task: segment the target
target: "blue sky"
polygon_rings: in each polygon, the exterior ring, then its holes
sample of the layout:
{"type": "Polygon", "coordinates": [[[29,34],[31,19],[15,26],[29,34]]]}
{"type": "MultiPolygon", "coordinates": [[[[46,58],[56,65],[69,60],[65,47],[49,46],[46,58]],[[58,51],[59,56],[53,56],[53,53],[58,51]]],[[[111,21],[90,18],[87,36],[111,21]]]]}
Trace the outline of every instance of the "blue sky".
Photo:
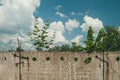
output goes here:
{"type": "MultiPolygon", "coordinates": [[[[79,21],[81,25],[84,21],[83,19],[85,15],[91,16],[91,17],[100,19],[103,23],[104,27],[105,25],[118,26],[120,25],[120,14],[119,16],[120,12],[120,8],[119,10],[120,5],[120,1],[118,0],[113,0],[115,1],[111,0],[50,0],[52,1],[46,0],[42,0],[41,3],[40,7],[36,9],[36,12],[35,10],[34,15],[37,17],[41,17],[43,20],[50,19],[51,23],[53,21],[62,21],[64,23],[69,19],[75,19],[79,21]],[[59,9],[59,11],[67,16],[68,16],[68,18],[64,18],[59,16],[55,14],[57,10],[55,8],[56,6],[60,6],[58,5],[62,6],[59,9]],[[76,15],[71,15],[72,12],[76,13],[74,14],[76,15]],[[79,14],[80,13],[82,14],[79,14]]],[[[86,33],[82,33],[81,29],[79,28],[75,29],[74,29],[71,35],[67,34],[67,30],[66,33],[64,35],[68,38],[70,39],[74,37],[75,35],[80,34],[84,34],[86,33]]]]}
{"type": "Polygon", "coordinates": [[[47,19],[51,20],[50,21],[49,24],[50,24],[48,28],[49,30],[50,36],[54,31],[56,32],[56,36],[55,43],[57,43],[61,42],[66,44],[71,42],[75,42],[83,46],[84,46],[83,42],[82,41],[86,39],[88,27],[91,25],[94,31],[94,36],[97,36],[98,32],[103,26],[107,25],[116,26],[120,26],[120,0],[0,0],[0,44],[0,48],[3,49],[7,48],[6,50],[10,49],[12,47],[17,47],[16,44],[17,44],[16,40],[16,36],[19,35],[21,38],[23,44],[23,48],[25,48],[30,49],[32,45],[33,44],[29,43],[29,38],[27,34],[29,32],[32,30],[33,26],[34,19],[37,18],[39,22],[39,26],[40,26],[45,23],[43,22],[47,19]],[[8,47],[5,46],[7,45],[8,47]]]}
{"type": "Polygon", "coordinates": [[[71,16],[70,13],[73,12],[79,13],[80,12],[84,14],[85,16],[86,14],[87,10],[88,11],[87,15],[94,17],[96,17],[103,21],[104,25],[114,25],[119,26],[120,24],[120,15],[119,17],[120,11],[120,0],[50,0],[52,1],[46,0],[42,0],[41,3],[40,7],[36,9],[38,10],[35,12],[34,13],[35,16],[39,16],[43,18],[44,19],[48,19],[48,18],[52,21],[57,20],[55,21],[60,20],[66,21],[66,19],[61,18],[57,16],[55,16],[56,9],[55,11],[54,7],[56,7],[58,5],[62,5],[62,8],[61,6],[60,11],[67,15],[70,18],[75,18],[79,20],[81,22],[83,22],[83,18],[84,16],[71,16]]]}

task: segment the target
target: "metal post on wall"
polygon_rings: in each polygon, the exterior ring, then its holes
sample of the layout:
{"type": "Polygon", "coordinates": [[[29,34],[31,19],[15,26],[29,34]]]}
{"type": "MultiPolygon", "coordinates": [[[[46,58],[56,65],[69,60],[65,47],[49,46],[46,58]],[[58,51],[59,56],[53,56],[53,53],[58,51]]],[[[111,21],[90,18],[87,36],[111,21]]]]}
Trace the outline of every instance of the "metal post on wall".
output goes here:
{"type": "Polygon", "coordinates": [[[104,80],[104,65],[105,67],[104,62],[104,49],[103,52],[103,80],[104,80]]]}
{"type": "MultiPolygon", "coordinates": [[[[22,71],[21,64],[23,64],[25,63],[21,61],[22,59],[27,60],[28,64],[28,69],[27,69],[29,75],[29,72],[29,57],[22,56],[21,53],[18,55],[14,54],[14,57],[18,57],[19,58],[19,62],[15,64],[18,64],[19,66],[19,80],[22,80],[22,76],[21,71],[22,71]]],[[[29,80],[29,76],[28,74],[28,80],[29,80]]]]}
{"type": "Polygon", "coordinates": [[[104,66],[105,68],[104,61],[105,61],[104,56],[104,47],[103,40],[104,36],[101,40],[102,45],[103,57],[103,80],[105,79],[104,74],[104,66]]]}
{"type": "Polygon", "coordinates": [[[109,80],[109,62],[107,61],[105,61],[104,56],[104,52],[103,54],[103,58],[101,58],[97,56],[95,56],[96,58],[103,62],[103,80],[108,80],[109,80]],[[105,66],[105,62],[106,64],[106,79],[105,78],[105,67],[104,69],[105,66]]]}
{"type": "MultiPolygon", "coordinates": [[[[19,80],[22,80],[22,73],[21,70],[22,72],[21,68],[21,64],[23,64],[25,63],[20,61],[23,59],[24,59],[28,61],[28,73],[29,71],[29,57],[22,56],[21,54],[22,48],[21,50],[21,45],[22,45],[20,40],[18,36],[17,35],[17,39],[18,45],[17,50],[19,54],[18,55],[14,54],[14,57],[18,57],[19,58],[19,62],[15,64],[18,64],[19,66],[19,80]]],[[[29,74],[28,76],[28,80],[29,80],[29,74]]]]}
{"type": "Polygon", "coordinates": [[[18,36],[17,37],[18,45],[19,57],[19,80],[22,80],[21,69],[21,43],[18,36]]]}
{"type": "Polygon", "coordinates": [[[28,80],[29,80],[29,57],[27,57],[28,59],[27,58],[28,66],[28,80]]]}

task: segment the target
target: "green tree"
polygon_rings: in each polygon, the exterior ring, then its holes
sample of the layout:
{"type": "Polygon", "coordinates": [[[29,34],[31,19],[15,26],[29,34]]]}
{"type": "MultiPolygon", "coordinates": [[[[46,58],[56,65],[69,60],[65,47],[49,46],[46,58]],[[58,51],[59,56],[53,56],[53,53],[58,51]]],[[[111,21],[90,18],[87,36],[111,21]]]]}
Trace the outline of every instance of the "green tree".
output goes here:
{"type": "Polygon", "coordinates": [[[60,52],[61,51],[61,47],[57,45],[58,46],[55,46],[49,49],[49,52],[60,52]]]}
{"type": "Polygon", "coordinates": [[[118,45],[117,50],[119,50],[120,52],[120,27],[118,27],[118,32],[117,43],[118,45]]]}
{"type": "Polygon", "coordinates": [[[71,52],[72,50],[72,52],[76,52],[83,51],[83,47],[79,45],[76,44],[76,42],[72,42],[71,52]]]}
{"type": "Polygon", "coordinates": [[[105,28],[106,32],[105,45],[106,43],[105,49],[108,51],[115,51],[120,50],[120,35],[118,29],[118,27],[113,27],[115,26],[111,27],[113,26],[106,26],[105,28]]]}
{"type": "Polygon", "coordinates": [[[104,51],[102,50],[107,51],[116,51],[120,50],[120,34],[118,28],[118,27],[105,26],[107,27],[100,29],[100,30],[97,37],[95,42],[96,46],[96,48],[95,46],[96,51],[104,51]]]}
{"type": "Polygon", "coordinates": [[[34,30],[33,31],[29,33],[30,37],[34,44],[35,47],[36,45],[36,50],[39,51],[46,51],[51,47],[49,46],[53,44],[53,40],[55,37],[55,32],[51,38],[50,36],[49,38],[47,29],[48,25],[48,20],[47,20],[44,25],[41,29],[39,28],[37,22],[35,22],[34,26],[34,30]]]}
{"type": "Polygon", "coordinates": [[[89,27],[87,36],[87,40],[84,41],[84,42],[86,45],[85,51],[89,53],[93,52],[94,50],[95,45],[94,44],[94,39],[93,35],[94,31],[93,31],[92,27],[89,27]]]}
{"type": "Polygon", "coordinates": [[[66,51],[64,52],[68,51],[72,50],[71,49],[70,45],[66,44],[62,44],[64,45],[59,46],[61,45],[54,46],[54,47],[49,49],[50,52],[57,51],[57,52],[61,52],[66,51]]]}
{"type": "Polygon", "coordinates": [[[60,51],[70,51],[71,49],[70,45],[66,44],[65,44],[61,46],[60,51]]]}
{"type": "Polygon", "coordinates": [[[102,28],[100,29],[95,42],[95,47],[96,51],[100,51],[99,52],[103,51],[106,45],[105,44],[106,40],[105,42],[106,34],[104,30],[104,28],[102,28]]]}

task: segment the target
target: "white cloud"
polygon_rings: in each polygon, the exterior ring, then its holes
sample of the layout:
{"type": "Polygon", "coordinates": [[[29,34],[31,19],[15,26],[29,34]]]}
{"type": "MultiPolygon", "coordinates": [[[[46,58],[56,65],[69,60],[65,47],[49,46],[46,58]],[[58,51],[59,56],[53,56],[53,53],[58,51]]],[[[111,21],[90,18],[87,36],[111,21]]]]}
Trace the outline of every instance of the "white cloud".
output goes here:
{"type": "Polygon", "coordinates": [[[14,42],[15,38],[16,35],[10,35],[2,34],[4,35],[0,35],[0,41],[4,43],[5,44],[6,44],[11,40],[13,40],[14,42]]]}
{"type": "Polygon", "coordinates": [[[56,22],[52,22],[50,25],[50,29],[54,30],[55,31],[59,31],[63,32],[65,30],[64,27],[63,23],[60,21],[56,22]]]}
{"type": "Polygon", "coordinates": [[[57,10],[56,15],[57,15],[63,18],[68,18],[65,14],[58,11],[57,10]]]}
{"type": "Polygon", "coordinates": [[[103,28],[103,24],[102,21],[97,18],[93,18],[89,16],[86,15],[84,18],[85,24],[84,22],[81,26],[83,32],[87,32],[89,27],[91,26],[92,27],[94,31],[94,35],[96,36],[101,28],[103,28]]]}
{"type": "Polygon", "coordinates": [[[55,39],[55,43],[60,43],[58,42],[65,43],[66,41],[66,40],[62,33],[63,32],[57,31],[56,30],[55,39]]]}
{"type": "MultiPolygon", "coordinates": [[[[12,46],[17,47],[16,36],[18,34],[22,35],[22,42],[24,43],[24,47],[26,48],[29,48],[30,46],[28,47],[28,45],[30,45],[32,44],[28,42],[28,35],[26,35],[24,34],[30,32],[31,28],[32,29],[34,17],[33,14],[36,9],[36,8],[40,6],[40,1],[42,0],[3,0],[2,5],[0,5],[0,20],[1,18],[0,23],[0,44],[2,41],[3,46],[7,44],[8,43],[10,43],[10,45],[8,46],[6,46],[9,50],[9,46],[11,47],[12,46]],[[26,46],[27,44],[27,47],[26,46]]],[[[39,20],[40,22],[40,19],[39,20]]]]}
{"type": "Polygon", "coordinates": [[[57,43],[61,42],[62,43],[66,42],[66,40],[63,34],[65,30],[64,27],[63,23],[60,21],[56,22],[52,22],[49,27],[49,35],[52,35],[55,31],[55,38],[54,42],[57,43]]]}
{"type": "Polygon", "coordinates": [[[78,15],[82,16],[85,15],[81,12],[79,12],[78,15]]]}
{"type": "Polygon", "coordinates": [[[75,12],[73,12],[69,13],[73,16],[75,15],[75,12]]]}
{"type": "Polygon", "coordinates": [[[44,22],[42,18],[41,17],[39,17],[35,19],[34,18],[33,25],[35,25],[39,27],[39,29],[42,29],[44,25],[44,22]]]}
{"type": "Polygon", "coordinates": [[[10,35],[5,34],[1,35],[0,36],[0,43],[1,41],[4,45],[2,46],[5,46],[7,50],[10,50],[11,48],[15,50],[18,46],[17,37],[18,36],[22,45],[21,44],[22,49],[26,50],[30,50],[32,46],[32,42],[31,44],[29,36],[26,35],[22,33],[22,34],[20,37],[18,34],[10,35]]]}
{"type": "Polygon", "coordinates": [[[68,18],[65,14],[59,11],[59,10],[62,6],[63,5],[58,5],[55,7],[54,8],[56,11],[56,13],[54,13],[60,17],[64,18],[68,18]]]}
{"type": "Polygon", "coordinates": [[[63,6],[61,5],[57,5],[57,6],[53,8],[58,11],[59,11],[59,9],[63,6]]]}
{"type": "Polygon", "coordinates": [[[28,30],[28,32],[31,28],[32,22],[33,17],[34,19],[33,15],[33,11],[34,12],[37,6],[38,8],[40,4],[40,0],[4,0],[3,3],[2,7],[1,5],[0,8],[0,20],[1,18],[0,23],[0,28],[1,32],[0,33],[5,33],[3,32],[8,33],[8,32],[11,33],[19,33],[20,31],[24,31],[28,30]]]}
{"type": "Polygon", "coordinates": [[[91,11],[89,10],[88,10],[84,13],[87,14],[91,11]]]}
{"type": "Polygon", "coordinates": [[[70,31],[71,31],[75,28],[78,28],[80,24],[76,19],[73,20],[69,19],[68,22],[65,23],[66,29],[70,31]]]}
{"type": "Polygon", "coordinates": [[[83,16],[88,15],[86,14],[90,13],[90,10],[85,11],[87,12],[78,12],[78,15],[83,16]]]}
{"type": "Polygon", "coordinates": [[[29,51],[36,51],[35,47],[32,43],[28,42],[30,43],[26,42],[22,45],[22,49],[29,51]]]}
{"type": "Polygon", "coordinates": [[[75,43],[80,44],[80,42],[83,38],[83,35],[78,35],[73,39],[72,38],[71,42],[77,42],[75,43]]]}

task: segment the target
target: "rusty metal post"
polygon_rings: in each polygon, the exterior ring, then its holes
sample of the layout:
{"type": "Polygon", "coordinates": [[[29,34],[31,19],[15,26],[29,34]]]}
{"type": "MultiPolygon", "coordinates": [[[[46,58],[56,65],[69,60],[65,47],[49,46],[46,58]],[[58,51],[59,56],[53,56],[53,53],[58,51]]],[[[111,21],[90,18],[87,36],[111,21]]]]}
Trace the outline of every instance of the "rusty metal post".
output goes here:
{"type": "Polygon", "coordinates": [[[28,63],[28,80],[29,80],[29,56],[27,61],[28,63]]]}
{"type": "Polygon", "coordinates": [[[22,80],[21,69],[21,49],[19,52],[19,57],[20,55],[19,60],[19,80],[22,80]]]}
{"type": "Polygon", "coordinates": [[[106,70],[106,80],[109,80],[109,55],[108,57],[109,53],[107,51],[107,57],[106,70]]]}
{"type": "Polygon", "coordinates": [[[22,80],[21,69],[21,43],[17,35],[18,46],[19,50],[19,80],[22,80]]]}
{"type": "Polygon", "coordinates": [[[106,63],[106,80],[109,80],[109,63],[106,63]]]}
{"type": "Polygon", "coordinates": [[[105,67],[104,63],[105,59],[104,61],[104,49],[103,52],[103,80],[104,80],[104,65],[105,67]]]}
{"type": "Polygon", "coordinates": [[[105,60],[104,51],[103,53],[103,58],[101,58],[97,56],[95,56],[96,58],[103,62],[103,80],[109,80],[109,64],[108,59],[106,62],[105,60]],[[106,64],[106,74],[105,72],[105,62],[106,64]],[[106,78],[105,76],[106,75],[106,78]]]}

